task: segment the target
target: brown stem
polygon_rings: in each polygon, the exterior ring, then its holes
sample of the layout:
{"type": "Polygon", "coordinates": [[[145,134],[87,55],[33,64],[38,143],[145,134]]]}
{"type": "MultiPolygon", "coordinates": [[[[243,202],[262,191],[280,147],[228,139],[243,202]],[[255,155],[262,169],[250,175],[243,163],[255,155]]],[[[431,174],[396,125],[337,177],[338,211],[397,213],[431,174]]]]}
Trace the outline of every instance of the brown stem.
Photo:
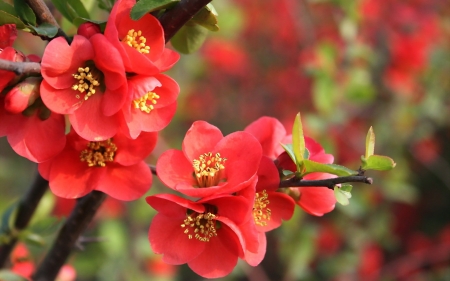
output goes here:
{"type": "Polygon", "coordinates": [[[38,23],[47,23],[57,27],[58,31],[55,37],[63,36],[68,42],[71,42],[69,38],[60,27],[58,23],[50,11],[48,7],[43,0],[25,0],[32,10],[33,10],[36,15],[38,23]]]}
{"type": "Polygon", "coordinates": [[[295,178],[295,177],[287,180],[281,181],[279,186],[280,188],[295,187],[326,187],[333,190],[335,185],[345,183],[356,182],[368,184],[373,184],[373,179],[368,177],[359,175],[354,176],[349,176],[333,178],[317,180],[306,180],[295,178]]]}
{"type": "Polygon", "coordinates": [[[55,279],[60,269],[64,264],[69,256],[78,239],[93,218],[96,212],[106,197],[106,195],[99,191],[94,191],[77,201],[76,206],[60,231],[52,247],[37,270],[32,279],[35,281],[46,281],[55,279]]]}
{"type": "MultiPolygon", "coordinates": [[[[14,229],[17,231],[23,230],[28,224],[37,206],[48,187],[48,180],[43,179],[38,172],[29,190],[21,200],[18,205],[17,213],[14,225],[14,229]]],[[[17,241],[17,237],[12,237],[12,239],[7,243],[0,245],[0,269],[4,266],[9,257],[9,256],[17,241]]]]}
{"type": "Polygon", "coordinates": [[[205,6],[213,0],[181,0],[176,6],[171,9],[166,11],[159,19],[160,22],[164,30],[166,44],[170,40],[181,27],[187,22],[199,11],[205,6]]]}
{"type": "Polygon", "coordinates": [[[41,67],[40,63],[32,62],[17,62],[0,59],[0,69],[3,70],[11,71],[18,75],[25,74],[40,74],[41,72],[41,67]]]}

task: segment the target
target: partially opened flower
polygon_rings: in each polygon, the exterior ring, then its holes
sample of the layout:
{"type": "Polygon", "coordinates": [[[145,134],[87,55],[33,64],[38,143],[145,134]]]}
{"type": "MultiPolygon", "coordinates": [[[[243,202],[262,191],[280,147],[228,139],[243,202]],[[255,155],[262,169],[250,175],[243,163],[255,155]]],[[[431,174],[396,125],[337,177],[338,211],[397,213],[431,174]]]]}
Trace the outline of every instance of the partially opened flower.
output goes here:
{"type": "Polygon", "coordinates": [[[101,34],[94,34],[89,39],[76,34],[70,46],[62,36],[53,40],[46,47],[41,63],[43,80],[41,87],[41,96],[46,106],[56,113],[67,114],[74,130],[85,139],[92,141],[106,140],[117,133],[120,123],[120,111],[125,103],[127,92],[127,83],[124,66],[119,51],[101,34]]]}
{"type": "Polygon", "coordinates": [[[157,163],[157,173],[162,182],[169,187],[186,195],[194,197],[203,197],[221,194],[231,194],[242,189],[256,184],[256,175],[261,159],[261,146],[255,138],[246,132],[235,132],[224,137],[218,128],[204,121],[196,121],[189,129],[183,141],[182,151],[171,149],[161,155],[157,163]]]}
{"type": "Polygon", "coordinates": [[[122,111],[125,124],[124,127],[125,133],[130,135],[131,138],[136,138],[142,131],[147,132],[152,132],[159,131],[166,127],[172,119],[175,113],[177,105],[176,101],[179,91],[179,86],[173,79],[163,74],[158,74],[153,76],[138,75],[131,77],[128,81],[128,88],[129,90],[128,99],[122,111]]]}
{"type": "Polygon", "coordinates": [[[226,195],[204,199],[194,202],[169,193],[147,197],[147,203],[157,210],[158,214],[153,219],[149,231],[149,238],[152,249],[159,254],[163,254],[163,261],[170,264],[187,264],[196,273],[207,278],[216,278],[225,276],[231,272],[237,263],[238,257],[244,258],[244,250],[256,252],[258,245],[258,235],[255,228],[245,223],[249,221],[252,206],[243,196],[236,196],[226,195]]]}
{"type": "Polygon", "coordinates": [[[173,66],[179,59],[179,54],[169,49],[165,48],[165,41],[163,29],[157,18],[148,13],[138,20],[132,20],[130,16],[131,8],[136,4],[136,0],[120,0],[115,3],[108,20],[105,30],[105,35],[112,44],[118,49],[123,60],[127,72],[148,75],[153,75],[167,70],[173,66]]]}
{"type": "Polygon", "coordinates": [[[131,140],[122,135],[118,135],[104,141],[86,141],[73,131],[68,134],[66,148],[57,156],[49,161],[39,164],[39,171],[42,176],[49,181],[50,188],[55,195],[66,198],[79,198],[94,190],[102,191],[114,198],[127,201],[136,199],[144,195],[150,188],[152,181],[151,172],[144,160],[152,151],[156,143],[157,133],[142,133],[136,140],[131,140]]]}

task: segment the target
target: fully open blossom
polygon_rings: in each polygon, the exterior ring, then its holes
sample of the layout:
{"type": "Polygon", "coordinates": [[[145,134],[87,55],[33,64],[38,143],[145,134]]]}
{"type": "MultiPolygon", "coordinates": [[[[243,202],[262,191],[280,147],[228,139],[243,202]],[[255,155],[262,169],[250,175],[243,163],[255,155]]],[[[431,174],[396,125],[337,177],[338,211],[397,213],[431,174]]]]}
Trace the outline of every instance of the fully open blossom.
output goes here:
{"type": "Polygon", "coordinates": [[[128,98],[122,111],[125,123],[124,127],[125,133],[130,135],[131,138],[136,138],[142,131],[149,132],[160,131],[169,124],[175,113],[177,105],[176,101],[179,91],[179,86],[173,79],[166,75],[162,74],[157,74],[153,76],[135,75],[128,80],[128,87],[129,91],[128,98]]]}
{"type": "Polygon", "coordinates": [[[149,231],[149,241],[155,253],[163,254],[163,261],[170,264],[187,264],[196,273],[207,278],[216,278],[225,276],[231,272],[236,265],[239,256],[243,259],[245,250],[256,252],[258,245],[258,234],[252,223],[248,224],[252,205],[243,196],[236,196],[226,195],[204,199],[195,202],[170,194],[163,194],[147,197],[147,203],[159,212],[153,219],[149,231]]]}
{"type": "Polygon", "coordinates": [[[39,165],[39,171],[42,176],[49,181],[50,188],[55,195],[66,198],[79,198],[94,190],[102,191],[114,198],[127,201],[137,199],[150,189],[152,181],[151,172],[144,160],[152,151],[156,143],[157,133],[142,133],[136,140],[131,140],[122,135],[118,135],[104,141],[87,141],[71,131],[67,137],[67,144],[63,151],[53,159],[39,165]]]}
{"type": "Polygon", "coordinates": [[[0,137],[7,136],[7,139],[13,150],[18,154],[34,162],[40,163],[49,160],[61,152],[66,144],[65,127],[65,123],[64,116],[50,111],[49,109],[45,107],[40,99],[38,99],[22,113],[11,113],[4,108],[4,100],[0,97],[0,137]]]}
{"type": "MultiPolygon", "coordinates": [[[[295,172],[296,168],[295,164],[286,153],[282,151],[280,143],[286,143],[291,140],[291,135],[286,135],[286,131],[281,123],[277,119],[269,117],[261,117],[246,127],[245,131],[255,136],[261,144],[263,150],[263,154],[274,160],[276,157],[280,168],[295,172]]],[[[308,213],[319,216],[324,214],[333,210],[336,202],[333,190],[323,187],[300,187],[291,189],[299,193],[297,200],[297,204],[308,213]]],[[[327,164],[333,163],[334,157],[330,154],[326,154],[324,150],[319,144],[309,137],[305,137],[306,148],[309,152],[309,160],[327,164]]],[[[306,180],[315,180],[333,177],[333,175],[322,173],[310,173],[303,178],[306,180]]],[[[260,174],[269,174],[267,172],[260,174]]],[[[266,178],[270,180],[271,176],[266,178]]]]}
{"type": "Polygon", "coordinates": [[[167,70],[173,66],[179,59],[179,54],[169,49],[165,48],[165,41],[163,29],[158,20],[150,14],[146,14],[140,19],[135,21],[130,18],[130,12],[132,7],[136,4],[136,0],[120,0],[115,3],[108,20],[105,30],[105,35],[110,41],[119,51],[124,63],[127,72],[148,75],[153,75],[167,70]]]}
{"type": "Polygon", "coordinates": [[[169,187],[186,195],[194,197],[203,197],[221,194],[230,194],[257,183],[256,173],[261,159],[261,146],[253,136],[245,132],[235,132],[224,137],[218,128],[204,121],[196,121],[186,133],[182,146],[182,151],[171,149],[162,154],[157,163],[157,173],[162,182],[169,187]]]}
{"type": "Polygon", "coordinates": [[[74,130],[85,139],[93,141],[105,140],[115,135],[120,125],[120,111],[125,103],[127,91],[127,83],[124,66],[120,55],[116,48],[101,34],[95,34],[88,39],[76,34],[70,46],[62,36],[53,40],[46,47],[42,60],[42,75],[44,79],[41,85],[41,96],[46,106],[56,113],[67,114],[74,130]]]}

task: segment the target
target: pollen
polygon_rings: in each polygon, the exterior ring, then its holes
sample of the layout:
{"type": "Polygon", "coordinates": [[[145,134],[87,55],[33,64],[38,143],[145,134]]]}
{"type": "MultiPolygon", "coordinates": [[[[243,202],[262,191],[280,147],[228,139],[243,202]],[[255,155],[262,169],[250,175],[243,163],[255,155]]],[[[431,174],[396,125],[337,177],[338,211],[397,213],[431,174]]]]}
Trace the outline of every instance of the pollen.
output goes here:
{"type": "Polygon", "coordinates": [[[84,68],[81,67],[77,69],[78,73],[72,75],[78,82],[74,84],[71,88],[76,91],[78,91],[77,95],[76,93],[76,98],[79,99],[81,98],[80,94],[84,94],[84,100],[88,100],[91,96],[95,94],[96,90],[95,88],[99,86],[100,85],[99,81],[95,78],[91,71],[89,67],[84,68]]]}
{"type": "Polygon", "coordinates": [[[253,209],[253,215],[256,225],[262,226],[266,226],[271,217],[271,210],[267,207],[270,203],[266,190],[261,191],[263,192],[257,192],[255,196],[255,199],[253,209]]]}
{"type": "Polygon", "coordinates": [[[108,162],[113,162],[115,154],[117,150],[117,146],[112,142],[112,139],[108,139],[108,140],[96,142],[89,142],[86,149],[81,152],[80,157],[81,162],[87,162],[89,167],[105,167],[108,162]]]}
{"type": "Polygon", "coordinates": [[[134,108],[139,109],[143,112],[149,113],[154,109],[154,105],[156,105],[157,101],[160,97],[160,96],[153,92],[147,92],[145,95],[137,99],[133,100],[133,104],[134,108]]]}
{"type": "Polygon", "coordinates": [[[138,30],[139,31],[135,31],[134,29],[130,29],[122,41],[124,42],[131,47],[134,48],[141,53],[145,54],[149,54],[150,50],[150,46],[146,46],[146,38],[142,35],[142,31],[138,30]]]}
{"type": "Polygon", "coordinates": [[[216,223],[215,218],[216,220],[216,215],[210,212],[205,213],[195,213],[188,215],[181,226],[185,230],[183,232],[187,235],[190,240],[194,238],[200,241],[205,242],[209,242],[211,238],[217,236],[216,223]]]}
{"type": "Polygon", "coordinates": [[[199,187],[205,187],[216,186],[223,178],[223,173],[225,168],[224,164],[227,158],[222,158],[218,152],[214,155],[210,152],[202,154],[198,159],[193,160],[194,173],[198,183],[199,187]]]}

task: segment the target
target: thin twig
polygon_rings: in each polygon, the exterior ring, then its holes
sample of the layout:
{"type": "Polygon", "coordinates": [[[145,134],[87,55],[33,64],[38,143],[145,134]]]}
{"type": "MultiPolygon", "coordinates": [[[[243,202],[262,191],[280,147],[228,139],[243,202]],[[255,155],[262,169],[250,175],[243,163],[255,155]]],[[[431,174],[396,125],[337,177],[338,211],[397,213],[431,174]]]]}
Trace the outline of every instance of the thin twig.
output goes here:
{"type": "Polygon", "coordinates": [[[81,234],[87,227],[90,222],[93,218],[96,212],[106,197],[106,195],[99,191],[94,191],[77,201],[76,206],[60,231],[52,247],[39,267],[31,280],[38,281],[46,281],[55,279],[60,269],[65,263],[81,234]]]}
{"type": "Polygon", "coordinates": [[[47,23],[52,25],[58,28],[58,31],[55,37],[63,36],[66,40],[68,42],[70,42],[70,39],[60,27],[58,23],[50,11],[48,7],[43,0],[25,0],[30,7],[34,12],[36,15],[39,24],[40,23],[47,23]]]}
{"type": "MultiPolygon", "coordinates": [[[[14,230],[19,231],[23,230],[28,224],[37,206],[48,187],[48,181],[44,179],[37,173],[33,183],[30,187],[28,191],[18,204],[18,208],[17,213],[14,224],[14,230]]],[[[9,257],[9,256],[17,241],[17,237],[13,237],[8,243],[2,244],[0,247],[0,269],[4,266],[9,257]]]]}
{"type": "Polygon", "coordinates": [[[355,175],[357,176],[350,176],[331,178],[327,179],[315,180],[306,180],[295,178],[295,177],[287,180],[281,181],[279,186],[280,188],[293,187],[326,187],[333,190],[335,185],[345,183],[356,182],[368,184],[373,184],[373,179],[365,176],[355,175]]]}
{"type": "Polygon", "coordinates": [[[181,0],[176,6],[171,9],[166,11],[159,19],[160,22],[164,30],[165,39],[166,43],[174,36],[176,32],[198,12],[209,3],[213,0],[181,0]]]}
{"type": "Polygon", "coordinates": [[[0,69],[3,70],[11,71],[18,75],[25,74],[40,74],[41,72],[41,67],[40,63],[32,62],[17,62],[0,59],[0,69]]]}

